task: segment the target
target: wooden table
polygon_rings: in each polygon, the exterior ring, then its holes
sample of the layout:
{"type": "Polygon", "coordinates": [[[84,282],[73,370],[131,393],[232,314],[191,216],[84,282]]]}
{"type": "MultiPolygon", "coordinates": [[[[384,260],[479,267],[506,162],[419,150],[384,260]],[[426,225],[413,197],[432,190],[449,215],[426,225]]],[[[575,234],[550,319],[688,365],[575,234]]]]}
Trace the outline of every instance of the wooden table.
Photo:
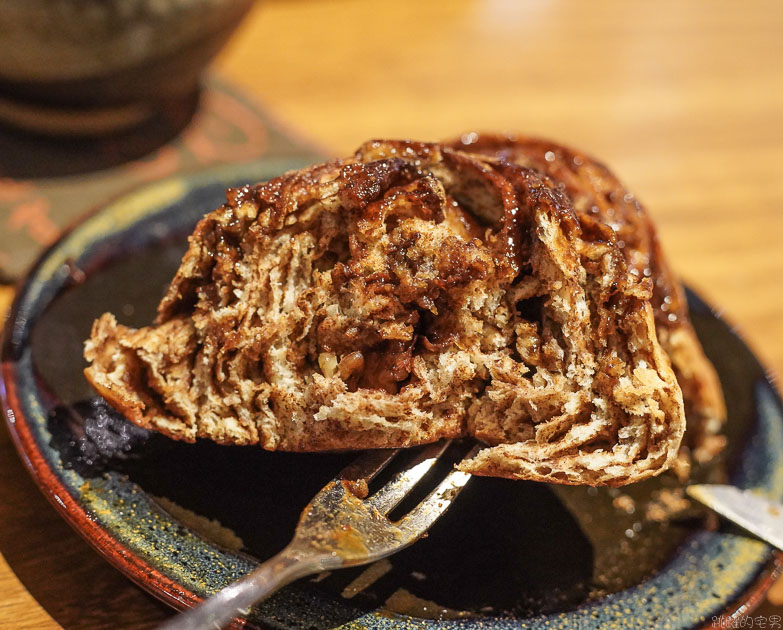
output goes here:
{"type": "MultiPolygon", "coordinates": [[[[348,153],[366,138],[390,136],[437,140],[471,130],[509,130],[551,137],[584,149],[607,161],[647,205],[658,224],[672,264],[688,283],[737,323],[751,346],[775,373],[783,372],[783,6],[776,0],[743,3],[708,1],[683,3],[669,0],[654,3],[479,0],[424,3],[414,0],[392,2],[287,0],[259,3],[216,64],[221,73],[265,105],[269,113],[295,134],[312,140],[330,154],[348,153]]],[[[0,433],[0,488],[13,488],[0,501],[0,628],[149,628],[170,613],[110,568],[68,528],[42,498],[12,452],[5,430],[0,433]]]]}

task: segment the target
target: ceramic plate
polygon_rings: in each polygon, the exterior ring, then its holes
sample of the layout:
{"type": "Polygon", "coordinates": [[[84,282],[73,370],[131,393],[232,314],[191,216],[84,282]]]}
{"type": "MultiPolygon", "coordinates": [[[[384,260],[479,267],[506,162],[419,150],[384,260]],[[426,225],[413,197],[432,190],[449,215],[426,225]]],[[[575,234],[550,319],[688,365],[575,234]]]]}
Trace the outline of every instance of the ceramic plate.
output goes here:
{"type": "MultiPolygon", "coordinates": [[[[82,376],[82,344],[95,317],[110,310],[129,326],[147,324],[186,247],[186,236],[203,213],[221,204],[225,187],[265,179],[301,163],[265,161],[254,165],[172,179],[140,189],[110,203],[81,222],[41,257],[21,287],[5,330],[0,388],[4,413],[20,453],[33,477],[58,511],[113,564],[148,591],[177,608],[189,606],[251,570],[287,543],[302,505],[353,456],[268,453],[253,447],[224,447],[205,442],[189,445],[135,431],[103,408],[82,376]]],[[[384,563],[303,580],[280,591],[253,611],[252,624],[292,629],[433,627],[444,628],[692,628],[755,603],[778,569],[772,548],[692,507],[670,522],[647,519],[650,510],[679,487],[672,476],[666,475],[619,490],[551,487],[542,484],[475,478],[449,512],[423,540],[384,563]]],[[[690,294],[694,324],[721,377],[729,409],[728,448],[721,460],[695,473],[698,479],[725,480],[776,499],[783,497],[783,408],[762,367],[735,333],[700,300],[690,294]]]]}

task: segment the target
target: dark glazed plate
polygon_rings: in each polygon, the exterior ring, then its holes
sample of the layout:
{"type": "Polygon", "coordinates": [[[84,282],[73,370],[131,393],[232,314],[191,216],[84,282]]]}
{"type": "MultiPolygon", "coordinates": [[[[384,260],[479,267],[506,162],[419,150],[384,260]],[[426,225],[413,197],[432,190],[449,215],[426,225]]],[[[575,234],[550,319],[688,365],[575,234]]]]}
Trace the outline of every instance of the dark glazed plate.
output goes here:
{"type": "MultiPolygon", "coordinates": [[[[301,163],[265,161],[257,164],[172,179],[146,187],[113,201],[81,222],[41,258],[21,287],[5,330],[0,388],[5,417],[25,465],[57,510],[114,565],[145,589],[177,608],[191,605],[244,574],[287,543],[302,505],[353,456],[267,453],[257,448],[177,443],[158,436],[144,438],[122,457],[101,458],[111,445],[79,451],[96,431],[108,430],[105,422],[89,418],[93,393],[82,376],[82,344],[95,317],[109,310],[130,326],[150,323],[162,292],[177,267],[188,234],[201,214],[221,204],[225,187],[265,179],[301,163]]],[[[731,614],[758,599],[780,569],[772,548],[725,524],[718,525],[695,507],[669,523],[647,519],[647,505],[678,486],[673,477],[665,475],[621,490],[549,487],[541,484],[477,478],[425,539],[381,565],[344,571],[293,584],[259,606],[252,616],[257,625],[285,628],[464,628],[693,628],[709,623],[714,615],[731,614]],[[633,499],[633,514],[612,504],[628,506],[633,499]]],[[[724,383],[729,411],[728,448],[723,460],[695,473],[698,479],[725,479],[778,500],[783,497],[783,406],[761,366],[735,333],[695,296],[689,296],[695,326],[724,383]]],[[[128,438],[127,427],[110,423],[116,446],[128,438]]]]}

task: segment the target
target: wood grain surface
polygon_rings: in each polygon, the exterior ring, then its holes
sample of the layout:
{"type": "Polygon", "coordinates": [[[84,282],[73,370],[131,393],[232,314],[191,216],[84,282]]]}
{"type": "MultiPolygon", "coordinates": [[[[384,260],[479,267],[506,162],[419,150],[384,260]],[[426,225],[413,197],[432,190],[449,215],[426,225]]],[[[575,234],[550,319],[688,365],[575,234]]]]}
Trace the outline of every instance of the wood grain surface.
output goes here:
{"type": "MultiPolygon", "coordinates": [[[[215,65],[220,72],[257,100],[292,133],[311,140],[331,154],[347,154],[366,138],[388,136],[438,140],[472,130],[511,131],[550,137],[589,151],[609,164],[648,207],[656,221],[673,266],[687,282],[737,324],[753,349],[779,375],[783,370],[783,32],[783,4],[776,0],[745,3],[707,0],[685,3],[668,0],[653,3],[486,0],[369,2],[362,0],[290,0],[259,3],[215,65]]],[[[149,628],[171,613],[112,569],[75,535],[45,502],[14,453],[6,430],[1,430],[0,445],[0,628],[149,628]]]]}

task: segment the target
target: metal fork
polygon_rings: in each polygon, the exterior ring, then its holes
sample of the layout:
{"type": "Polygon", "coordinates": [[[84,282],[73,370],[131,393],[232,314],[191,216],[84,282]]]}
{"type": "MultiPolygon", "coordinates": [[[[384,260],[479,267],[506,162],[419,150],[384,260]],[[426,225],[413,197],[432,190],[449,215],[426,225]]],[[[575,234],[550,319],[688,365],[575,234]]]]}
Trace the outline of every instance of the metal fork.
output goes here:
{"type": "MultiPolygon", "coordinates": [[[[304,576],[329,570],[366,564],[393,554],[418,540],[445,511],[470,479],[470,475],[453,469],[443,479],[423,500],[400,519],[392,522],[387,516],[414,488],[449,447],[451,441],[427,446],[402,470],[376,492],[368,497],[368,483],[404,449],[369,451],[345,468],[316,495],[302,512],[292,540],[283,550],[241,579],[218,592],[196,607],[164,623],[158,630],[188,630],[221,628],[238,614],[246,615],[252,605],[289,583],[304,576]]],[[[475,445],[464,457],[470,457],[478,451],[475,445]]]]}

